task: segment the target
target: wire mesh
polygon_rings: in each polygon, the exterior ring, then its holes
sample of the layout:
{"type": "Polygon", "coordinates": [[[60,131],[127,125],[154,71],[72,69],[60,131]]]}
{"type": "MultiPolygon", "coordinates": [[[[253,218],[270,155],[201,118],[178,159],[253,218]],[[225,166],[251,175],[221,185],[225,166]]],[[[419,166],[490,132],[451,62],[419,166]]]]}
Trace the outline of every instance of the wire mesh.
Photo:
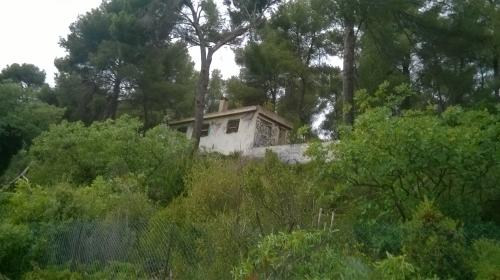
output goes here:
{"type": "Polygon", "coordinates": [[[72,271],[78,271],[89,275],[101,272],[106,272],[106,276],[117,280],[122,273],[128,273],[144,279],[167,279],[172,278],[171,260],[174,253],[182,253],[188,260],[194,251],[193,244],[180,230],[176,225],[152,220],[147,224],[143,223],[135,224],[130,223],[127,218],[116,218],[111,220],[97,221],[75,221],[61,225],[49,234],[42,265],[49,267],[65,267],[72,271]]]}

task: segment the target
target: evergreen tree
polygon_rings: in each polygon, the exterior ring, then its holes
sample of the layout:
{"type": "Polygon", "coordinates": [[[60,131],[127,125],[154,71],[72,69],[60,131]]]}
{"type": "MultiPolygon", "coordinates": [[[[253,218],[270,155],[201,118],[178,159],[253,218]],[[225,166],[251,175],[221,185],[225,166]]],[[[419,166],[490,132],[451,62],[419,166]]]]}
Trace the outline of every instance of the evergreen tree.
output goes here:
{"type": "Polygon", "coordinates": [[[56,82],[61,105],[69,107],[67,118],[72,119],[83,120],[89,123],[97,119],[114,118],[123,110],[142,117],[145,127],[150,127],[162,120],[168,108],[177,113],[189,114],[189,107],[174,108],[179,104],[187,104],[184,100],[192,98],[190,86],[193,82],[193,67],[184,44],[171,42],[170,35],[177,18],[175,12],[177,2],[152,0],[143,1],[121,0],[114,0],[109,2],[105,2],[98,8],[81,17],[70,27],[71,32],[60,44],[69,52],[66,57],[57,60],[56,64],[60,72],[56,82]]]}
{"type": "Polygon", "coordinates": [[[224,1],[225,12],[221,11],[214,0],[183,0],[180,13],[181,21],[178,30],[180,37],[190,44],[199,47],[200,53],[200,72],[197,85],[194,110],[195,112],[195,120],[193,133],[194,145],[197,148],[199,144],[203,119],[206,103],[206,98],[209,86],[209,81],[210,69],[214,53],[224,46],[236,42],[251,29],[261,22],[265,13],[275,2],[275,0],[244,0],[224,1]]]}

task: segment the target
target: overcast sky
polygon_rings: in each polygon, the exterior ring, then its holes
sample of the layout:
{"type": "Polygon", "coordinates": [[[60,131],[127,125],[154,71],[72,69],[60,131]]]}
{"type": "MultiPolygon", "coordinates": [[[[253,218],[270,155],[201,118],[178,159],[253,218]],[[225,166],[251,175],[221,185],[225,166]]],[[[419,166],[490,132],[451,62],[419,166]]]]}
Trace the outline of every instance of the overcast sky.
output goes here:
{"type": "MultiPolygon", "coordinates": [[[[29,63],[34,64],[47,72],[47,82],[53,85],[54,74],[57,70],[54,65],[54,59],[65,55],[64,51],[58,44],[61,37],[65,37],[69,32],[69,25],[76,20],[78,16],[83,14],[100,5],[102,0],[0,0],[0,69],[3,69],[6,65],[14,63],[29,63]]],[[[213,60],[212,69],[217,68],[221,70],[224,77],[227,78],[240,72],[234,61],[234,55],[228,47],[217,52],[213,60]]],[[[189,48],[195,62],[200,58],[196,48],[189,48]]]]}

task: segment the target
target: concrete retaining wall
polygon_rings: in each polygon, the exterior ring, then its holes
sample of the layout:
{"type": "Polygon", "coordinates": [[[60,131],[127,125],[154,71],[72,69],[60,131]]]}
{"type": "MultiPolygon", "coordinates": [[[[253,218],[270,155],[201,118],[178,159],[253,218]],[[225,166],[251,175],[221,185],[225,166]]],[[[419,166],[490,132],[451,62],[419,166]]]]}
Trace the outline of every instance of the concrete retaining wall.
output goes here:
{"type": "MultiPolygon", "coordinates": [[[[307,142],[302,144],[297,144],[285,145],[262,147],[252,148],[244,152],[243,155],[252,158],[264,158],[266,151],[270,150],[275,153],[282,162],[293,164],[296,163],[306,163],[312,160],[309,157],[304,155],[310,145],[307,142]]],[[[326,147],[336,142],[328,141],[321,144],[326,147]]],[[[329,160],[333,160],[334,156],[330,154],[326,156],[329,160]]]]}
{"type": "Polygon", "coordinates": [[[310,161],[310,158],[304,155],[304,154],[307,149],[309,145],[307,144],[294,144],[290,145],[286,145],[263,147],[253,148],[246,151],[243,155],[253,158],[263,158],[267,150],[271,150],[273,152],[277,154],[280,160],[286,163],[305,163],[310,161]]]}

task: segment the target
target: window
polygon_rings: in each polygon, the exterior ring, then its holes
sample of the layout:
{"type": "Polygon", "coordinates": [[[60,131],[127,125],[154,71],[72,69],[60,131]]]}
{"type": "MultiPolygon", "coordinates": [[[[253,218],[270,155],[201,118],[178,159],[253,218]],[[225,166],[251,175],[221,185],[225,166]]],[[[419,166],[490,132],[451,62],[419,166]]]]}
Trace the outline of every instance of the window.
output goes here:
{"type": "Polygon", "coordinates": [[[234,120],[229,120],[227,123],[226,133],[228,134],[233,133],[237,133],[239,128],[239,124],[240,120],[238,119],[232,119],[234,120]]]}
{"type": "Polygon", "coordinates": [[[209,132],[210,124],[203,124],[201,131],[201,132],[200,136],[203,137],[205,137],[209,135],[209,132]]]}
{"type": "Polygon", "coordinates": [[[184,135],[187,131],[187,126],[182,126],[175,129],[179,132],[182,133],[184,133],[184,135]]]}

